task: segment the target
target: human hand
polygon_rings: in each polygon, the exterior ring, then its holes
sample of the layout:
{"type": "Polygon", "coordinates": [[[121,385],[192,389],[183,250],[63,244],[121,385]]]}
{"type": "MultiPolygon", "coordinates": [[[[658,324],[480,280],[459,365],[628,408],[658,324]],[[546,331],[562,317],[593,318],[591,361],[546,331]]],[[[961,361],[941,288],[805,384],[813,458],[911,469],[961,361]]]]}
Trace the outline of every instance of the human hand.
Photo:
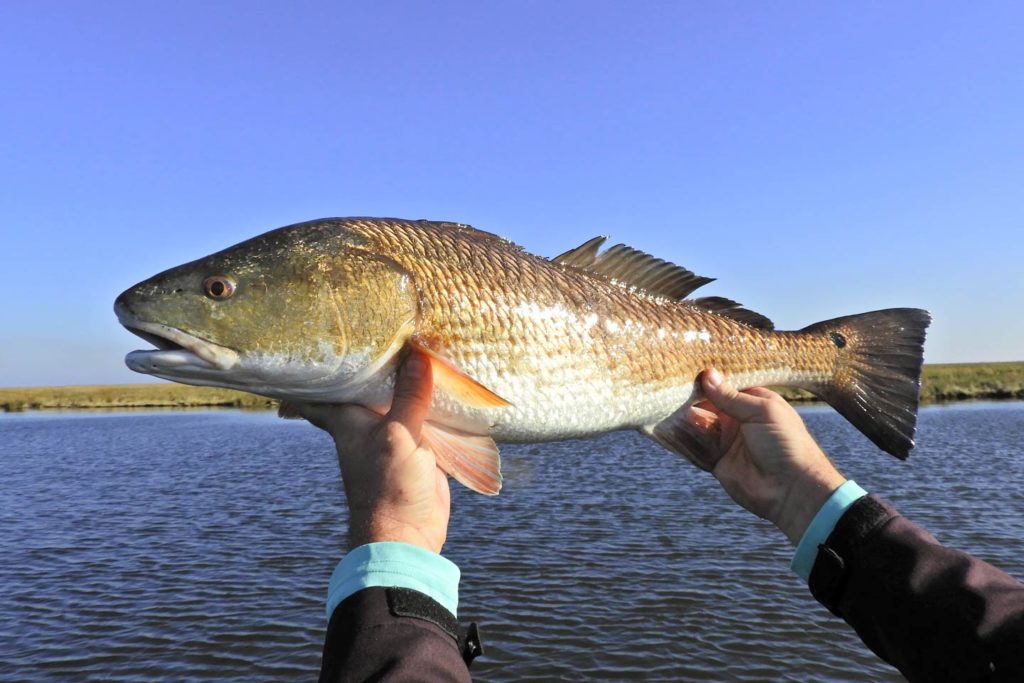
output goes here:
{"type": "Polygon", "coordinates": [[[706,464],[732,499],[749,511],[775,524],[796,545],[814,516],[834,491],[846,480],[834,467],[809,433],[799,415],[781,396],[765,388],[752,388],[740,393],[724,381],[718,370],[710,369],[701,374],[701,384],[706,401],[691,408],[687,418],[687,430],[703,450],[698,459],[706,464]]]}
{"type": "Polygon", "coordinates": [[[304,404],[297,406],[301,415],[315,425],[331,434],[335,441],[349,510],[349,543],[352,548],[371,542],[388,541],[406,542],[439,553],[445,541],[450,512],[450,490],[446,474],[438,468],[432,451],[420,445],[422,427],[431,400],[432,378],[429,364],[414,350],[398,370],[393,402],[388,414],[382,416],[361,406],[345,405],[304,404]]]}

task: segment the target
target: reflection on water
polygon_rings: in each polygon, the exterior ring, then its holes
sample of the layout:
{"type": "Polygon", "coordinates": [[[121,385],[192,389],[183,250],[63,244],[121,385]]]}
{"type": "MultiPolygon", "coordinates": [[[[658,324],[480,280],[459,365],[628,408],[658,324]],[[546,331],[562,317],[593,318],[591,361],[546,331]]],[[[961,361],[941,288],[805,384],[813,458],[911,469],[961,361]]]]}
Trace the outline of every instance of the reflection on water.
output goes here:
{"type": "MultiPolygon", "coordinates": [[[[310,680],[318,669],[324,625],[322,596],[343,542],[344,513],[334,460],[327,438],[304,423],[281,421],[267,413],[203,412],[0,415],[0,586],[0,680],[310,680]]],[[[504,447],[505,489],[495,500],[454,489],[453,522],[446,553],[463,568],[460,617],[481,621],[488,654],[473,666],[478,680],[778,680],[893,681],[902,679],[865,649],[847,627],[818,606],[787,568],[791,550],[779,532],[735,507],[709,476],[633,434],[621,433],[590,441],[504,447]]],[[[829,409],[803,410],[815,434],[844,471],[869,489],[883,494],[944,541],[987,559],[1018,576],[1024,576],[1024,559],[1015,551],[1024,535],[1024,403],[937,406],[922,411],[918,449],[906,464],[881,454],[829,409]]]]}

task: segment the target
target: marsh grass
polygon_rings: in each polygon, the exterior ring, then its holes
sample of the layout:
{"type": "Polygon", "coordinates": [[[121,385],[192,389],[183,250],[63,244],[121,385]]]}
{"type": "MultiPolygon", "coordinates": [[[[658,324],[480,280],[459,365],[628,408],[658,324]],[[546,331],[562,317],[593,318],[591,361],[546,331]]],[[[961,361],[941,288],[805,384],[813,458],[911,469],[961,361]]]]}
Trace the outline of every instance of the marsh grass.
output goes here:
{"type": "Polygon", "coordinates": [[[922,386],[922,399],[926,401],[945,401],[983,398],[990,399],[1024,399],[1024,362],[1008,362],[1004,363],[939,364],[925,365],[922,386]]]}
{"type": "MultiPolygon", "coordinates": [[[[134,385],[97,385],[17,388],[0,388],[0,410],[8,412],[43,409],[182,408],[199,407],[229,407],[261,410],[276,408],[276,401],[240,391],[175,384],[138,384],[134,385]]],[[[924,366],[921,396],[923,402],[931,402],[978,399],[1024,399],[1024,362],[937,364],[924,366]]],[[[796,401],[815,400],[809,393],[789,388],[775,388],[786,398],[796,401]]]]}
{"type": "MultiPolygon", "coordinates": [[[[1024,399],[1024,362],[928,364],[923,367],[921,395],[921,403],[989,399],[1024,399]]],[[[810,393],[798,389],[773,387],[773,389],[788,399],[797,402],[818,400],[810,393]]]]}
{"type": "Polygon", "coordinates": [[[252,409],[267,409],[276,407],[276,401],[248,393],[226,389],[187,386],[178,384],[139,384],[135,385],[95,385],[15,388],[0,388],[0,410],[8,412],[42,409],[91,409],[146,408],[228,407],[252,409]]]}

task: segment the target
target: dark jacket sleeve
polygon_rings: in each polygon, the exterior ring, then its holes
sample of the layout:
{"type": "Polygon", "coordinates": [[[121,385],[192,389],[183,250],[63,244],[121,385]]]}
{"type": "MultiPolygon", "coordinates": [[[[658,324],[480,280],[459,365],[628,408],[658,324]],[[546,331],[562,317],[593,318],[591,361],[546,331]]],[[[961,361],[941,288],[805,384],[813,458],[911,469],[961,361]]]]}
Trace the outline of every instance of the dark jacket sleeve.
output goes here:
{"type": "Polygon", "coordinates": [[[943,547],[930,535],[873,495],[858,500],[841,518],[816,557],[809,582],[812,595],[834,613],[846,620],[877,655],[898,668],[910,681],[1024,681],[1024,585],[995,567],[964,553],[943,547]]]}
{"type": "Polygon", "coordinates": [[[348,597],[337,606],[330,620],[325,642],[319,683],[343,683],[369,681],[396,683],[410,681],[469,682],[468,661],[481,652],[474,625],[468,635],[460,630],[452,614],[424,594],[404,588],[374,588],[364,589],[348,597]]]}

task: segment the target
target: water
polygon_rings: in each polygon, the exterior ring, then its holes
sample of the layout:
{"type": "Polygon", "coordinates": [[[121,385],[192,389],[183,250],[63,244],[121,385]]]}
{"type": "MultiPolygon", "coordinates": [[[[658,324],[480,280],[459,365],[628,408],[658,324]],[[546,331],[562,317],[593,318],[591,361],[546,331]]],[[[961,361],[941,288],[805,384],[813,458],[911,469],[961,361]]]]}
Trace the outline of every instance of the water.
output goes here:
{"type": "MultiPolygon", "coordinates": [[[[282,421],[264,413],[210,412],[29,414],[0,416],[0,680],[119,681],[312,680],[317,674],[324,630],[323,601],[327,580],[344,544],[345,512],[334,457],[326,436],[304,423],[282,421]]],[[[817,604],[788,569],[791,549],[779,532],[733,505],[711,478],[634,434],[619,433],[591,441],[504,447],[505,490],[492,500],[453,486],[453,521],[445,553],[462,568],[460,618],[480,621],[488,654],[473,665],[479,681],[566,680],[902,681],[863,646],[848,627],[817,604]]],[[[1024,578],[1024,560],[1017,551],[1024,536],[1024,403],[930,407],[922,411],[918,450],[906,464],[881,455],[830,409],[804,409],[806,421],[847,475],[886,497],[941,539],[1024,578]]]]}

